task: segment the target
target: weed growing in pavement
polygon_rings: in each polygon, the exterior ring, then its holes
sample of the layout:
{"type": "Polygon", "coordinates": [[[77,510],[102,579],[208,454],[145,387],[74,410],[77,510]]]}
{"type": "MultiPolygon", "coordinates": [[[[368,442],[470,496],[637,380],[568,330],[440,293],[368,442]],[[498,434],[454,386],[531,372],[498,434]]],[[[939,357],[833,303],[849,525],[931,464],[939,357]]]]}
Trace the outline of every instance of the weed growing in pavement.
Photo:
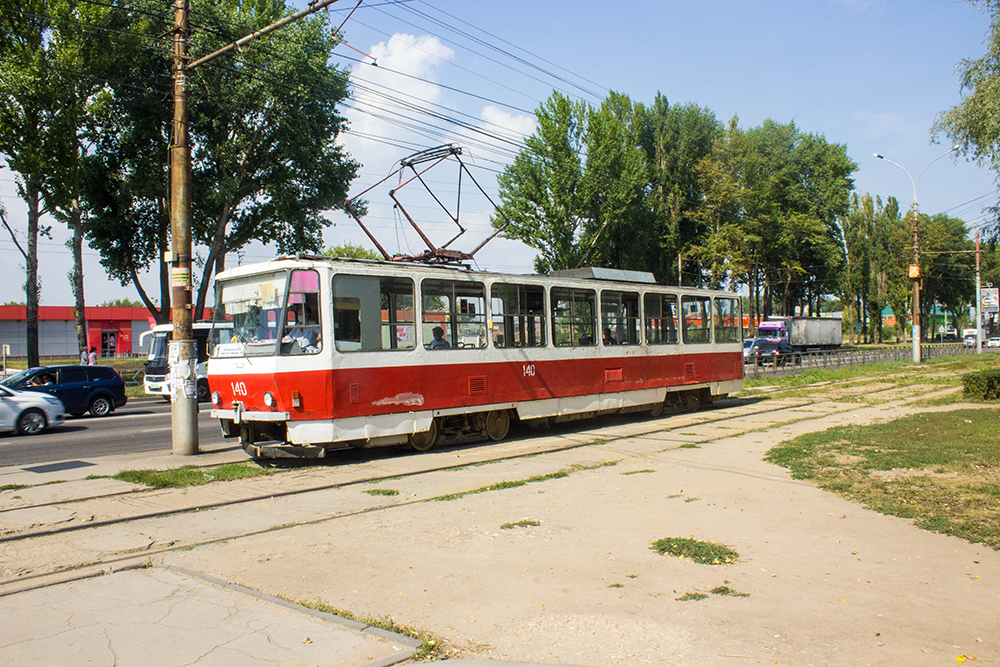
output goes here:
{"type": "Polygon", "coordinates": [[[739,553],[723,545],[696,540],[692,538],[680,538],[674,537],[660,539],[653,543],[650,549],[655,551],[661,555],[669,555],[689,558],[700,564],[716,565],[721,564],[730,564],[738,561],[739,553]]]}
{"type": "Polygon", "coordinates": [[[793,478],[811,480],[821,488],[843,495],[881,513],[911,519],[921,528],[955,536],[1000,550],[1000,518],[996,511],[1000,490],[1000,435],[996,428],[1000,410],[984,408],[935,413],[922,413],[890,422],[865,426],[838,426],[823,432],[802,435],[769,450],[766,460],[789,469],[793,478]]]}
{"type": "Polygon", "coordinates": [[[400,624],[388,616],[378,617],[363,614],[359,615],[348,611],[336,608],[324,602],[318,598],[314,601],[295,600],[280,594],[275,594],[275,596],[301,606],[337,616],[369,626],[378,628],[422,641],[410,660],[417,661],[426,661],[430,659],[442,659],[451,657],[451,653],[446,647],[443,641],[431,633],[400,624]]]}
{"type": "Polygon", "coordinates": [[[679,448],[700,448],[700,445],[693,443],[687,443],[680,445],[679,448]]]}
{"type": "Polygon", "coordinates": [[[500,526],[501,529],[512,529],[516,527],[524,527],[539,526],[541,525],[539,521],[529,519],[526,519],[511,523],[505,523],[500,526]]]}
{"type": "Polygon", "coordinates": [[[722,596],[745,597],[749,597],[751,594],[738,592],[725,585],[721,585],[710,590],[710,593],[722,596]]]}
{"type": "Polygon", "coordinates": [[[224,464],[214,468],[204,469],[187,466],[166,470],[123,470],[111,477],[116,480],[158,488],[176,488],[203,484],[215,481],[219,482],[259,476],[272,475],[272,471],[253,466],[242,464],[224,464]]]}
{"type": "Polygon", "coordinates": [[[695,593],[689,592],[675,599],[678,601],[697,601],[706,599],[708,596],[702,593],[695,593]]]}
{"type": "Polygon", "coordinates": [[[530,483],[536,483],[554,479],[564,478],[575,472],[593,470],[603,467],[615,466],[619,461],[606,461],[600,463],[588,465],[582,464],[573,464],[570,468],[543,475],[532,476],[523,480],[505,481],[471,490],[429,498],[428,501],[446,501],[455,500],[467,496],[486,492],[520,487],[530,483]]]}
{"type": "Polygon", "coordinates": [[[0,491],[19,490],[29,488],[29,485],[19,484],[6,484],[4,485],[0,485],[0,491]]]}
{"type": "Polygon", "coordinates": [[[404,479],[403,475],[391,477],[367,480],[363,483],[372,484],[376,484],[393,481],[396,481],[404,479]]]}
{"type": "Polygon", "coordinates": [[[623,584],[617,583],[614,583],[607,585],[607,588],[624,588],[623,584]]]}
{"type": "Polygon", "coordinates": [[[618,464],[621,460],[616,460],[612,461],[606,461],[595,464],[586,465],[584,464],[572,464],[571,467],[574,471],[580,471],[593,470],[605,467],[612,467],[618,464]]]}
{"type": "Polygon", "coordinates": [[[399,491],[395,489],[384,489],[381,488],[377,489],[373,489],[365,490],[364,493],[374,496],[394,496],[399,495],[399,491]]]}
{"type": "Polygon", "coordinates": [[[652,469],[640,469],[642,470],[626,471],[619,474],[626,475],[630,475],[648,473],[653,473],[656,471],[652,469]]]}
{"type": "Polygon", "coordinates": [[[686,503],[694,502],[700,500],[702,499],[699,497],[688,497],[684,499],[685,504],[686,503]]]}

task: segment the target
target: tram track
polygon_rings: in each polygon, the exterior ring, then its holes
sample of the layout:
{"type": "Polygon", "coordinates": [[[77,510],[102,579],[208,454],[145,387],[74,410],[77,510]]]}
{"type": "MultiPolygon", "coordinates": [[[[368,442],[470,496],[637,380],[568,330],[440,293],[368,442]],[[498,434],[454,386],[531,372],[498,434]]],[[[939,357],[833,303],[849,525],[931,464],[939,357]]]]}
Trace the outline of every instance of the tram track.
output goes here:
{"type": "MultiPolygon", "coordinates": [[[[374,484],[391,480],[401,480],[478,465],[523,459],[594,446],[596,438],[583,442],[576,442],[519,453],[484,458],[453,465],[425,467],[400,474],[360,477],[353,479],[274,492],[261,493],[207,503],[190,504],[179,507],[8,535],[0,537],[0,551],[27,550],[33,544],[51,543],[83,531],[97,531],[164,520],[184,514],[251,506],[255,503],[269,503],[308,494],[374,484]]],[[[60,578],[86,576],[88,572],[136,566],[167,553],[256,536],[300,526],[319,524],[407,506],[428,501],[430,496],[379,503],[286,522],[262,528],[215,534],[203,540],[173,539],[165,543],[127,552],[101,553],[88,562],[78,562],[45,572],[25,572],[19,576],[0,579],[0,596],[47,585],[60,578]]],[[[805,400],[706,419],[689,419],[668,430],[723,425],[727,422],[805,408],[823,403],[838,403],[899,390],[895,385],[821,400],[805,400]]],[[[858,405],[848,405],[840,409],[826,410],[814,416],[780,420],[757,428],[722,433],[717,436],[698,439],[696,444],[703,445],[756,431],[768,430],[808,419],[820,419],[857,409],[858,405]]],[[[605,444],[662,433],[668,429],[656,428],[622,435],[600,444],[605,444]]],[[[60,507],[87,501],[76,500],[39,504],[33,507],[60,507]]],[[[120,494],[105,494],[88,500],[109,500],[120,494]]],[[[917,397],[909,394],[896,399],[901,405],[917,397]]],[[[657,454],[681,448],[680,444],[651,452],[657,454]]],[[[21,508],[0,511],[0,517],[4,514],[21,508]]],[[[521,439],[510,442],[516,445],[521,439]]]]}
{"type": "MultiPolygon", "coordinates": [[[[262,494],[213,503],[188,506],[169,511],[148,513],[44,531],[15,535],[0,536],[0,544],[20,539],[80,530],[96,527],[191,512],[215,509],[237,504],[273,498],[286,497],[365,484],[371,484],[398,478],[399,474],[358,478],[350,481],[310,486],[283,492],[262,494]]],[[[701,419],[679,427],[712,425],[735,419],[743,419],[780,411],[798,409],[828,402],[838,402],[862,396],[868,397],[897,389],[899,387],[888,387],[880,390],[861,392],[832,399],[805,401],[795,404],[708,419],[701,419]]],[[[63,500],[23,505],[10,508],[0,509],[0,517],[9,512],[67,505],[136,494],[164,492],[170,489],[141,488],[63,500]]],[[[475,466],[571,450],[592,445],[591,441],[533,450],[527,453],[490,458],[475,462],[475,466]]],[[[423,469],[403,475],[407,477],[446,471],[466,467],[471,464],[463,463],[452,466],[441,466],[423,469]]],[[[667,430],[659,428],[621,437],[626,438],[642,437],[667,430]]],[[[187,467],[198,469],[212,469],[216,465],[196,465],[187,467]]],[[[672,417],[706,414],[705,412],[671,414],[672,417]]],[[[726,433],[725,437],[744,434],[752,431],[726,433]]],[[[435,451],[455,451],[456,447],[439,449],[435,451]]],[[[324,468],[314,467],[310,471],[319,471],[324,468]]],[[[773,424],[766,428],[774,428],[782,424],[773,424]]],[[[467,452],[466,446],[457,446],[467,452]]]]}
{"type": "MultiPolygon", "coordinates": [[[[59,529],[15,536],[0,536],[0,544],[18,539],[60,532],[67,532],[105,525],[195,511],[203,511],[240,503],[271,498],[290,496],[363,484],[371,484],[394,478],[394,476],[374,476],[350,481],[312,486],[274,494],[265,494],[228,501],[187,507],[160,513],[150,513],[59,529]]],[[[139,488],[42,503],[26,504],[0,510],[0,517],[9,512],[67,505],[136,494],[164,492],[170,489],[139,488]]],[[[797,409],[833,400],[825,399],[821,401],[806,401],[799,404],[782,406],[776,409],[764,409],[732,416],[698,420],[688,425],[709,425],[738,418],[752,417],[786,409],[797,409]]],[[[558,447],[551,447],[513,456],[504,456],[475,462],[479,465],[570,450],[590,445],[592,443],[574,443],[558,447]]],[[[407,476],[451,470],[469,465],[464,463],[453,465],[422,469],[407,476]]],[[[835,400],[847,400],[860,396],[869,396],[898,388],[889,387],[884,389],[848,395],[835,400]]],[[[661,432],[665,429],[656,429],[628,436],[637,437],[661,432]]],[[[217,464],[184,466],[195,469],[213,469],[217,464]]],[[[705,412],[671,414],[665,418],[674,418],[685,415],[706,414],[705,412]]],[[[434,451],[450,451],[456,448],[441,448],[434,451]]],[[[320,471],[323,467],[315,466],[309,471],[320,471]]],[[[469,445],[459,445],[463,452],[469,445]]],[[[470,445],[476,448],[482,443],[470,445]]]]}

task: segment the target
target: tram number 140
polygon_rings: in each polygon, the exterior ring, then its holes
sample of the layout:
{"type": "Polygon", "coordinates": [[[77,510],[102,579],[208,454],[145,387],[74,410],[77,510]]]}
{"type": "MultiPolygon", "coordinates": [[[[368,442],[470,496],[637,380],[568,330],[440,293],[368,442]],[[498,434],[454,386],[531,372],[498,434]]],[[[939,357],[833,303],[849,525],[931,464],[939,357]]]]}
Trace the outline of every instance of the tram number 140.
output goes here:
{"type": "Polygon", "coordinates": [[[527,377],[528,376],[535,376],[536,372],[534,364],[524,364],[523,367],[523,375],[527,377]]]}
{"type": "Polygon", "coordinates": [[[231,383],[231,387],[234,395],[245,396],[247,395],[247,389],[245,383],[241,381],[231,383]]]}

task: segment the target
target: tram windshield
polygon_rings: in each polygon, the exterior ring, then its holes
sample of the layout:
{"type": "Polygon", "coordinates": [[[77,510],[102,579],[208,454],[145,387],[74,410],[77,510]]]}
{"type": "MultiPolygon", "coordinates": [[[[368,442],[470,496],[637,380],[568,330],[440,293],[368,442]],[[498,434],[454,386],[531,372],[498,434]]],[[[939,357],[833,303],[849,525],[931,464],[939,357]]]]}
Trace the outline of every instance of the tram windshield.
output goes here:
{"type": "Polygon", "coordinates": [[[238,278],[219,283],[217,287],[217,302],[211,349],[215,357],[248,356],[268,356],[276,354],[280,338],[281,316],[284,305],[288,272],[282,271],[273,273],[238,278]],[[224,322],[227,326],[217,326],[224,322]]]}

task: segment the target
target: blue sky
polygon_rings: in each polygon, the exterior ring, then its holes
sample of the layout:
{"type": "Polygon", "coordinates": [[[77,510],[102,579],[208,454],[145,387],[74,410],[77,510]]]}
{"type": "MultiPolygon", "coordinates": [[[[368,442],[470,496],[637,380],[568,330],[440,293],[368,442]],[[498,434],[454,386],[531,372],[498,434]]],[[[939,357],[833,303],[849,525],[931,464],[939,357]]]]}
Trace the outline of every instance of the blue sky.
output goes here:
{"type": "MultiPolygon", "coordinates": [[[[673,103],[693,103],[711,109],[723,123],[735,115],[745,128],[766,120],[794,121],[800,130],[824,135],[829,142],[843,143],[859,168],[854,175],[856,192],[898,197],[904,209],[913,201],[910,180],[899,168],[872,157],[876,151],[904,166],[914,177],[949,145],[931,144],[930,128],[938,114],[961,101],[956,64],[985,53],[989,19],[983,11],[963,0],[827,0],[764,2],[707,0],[700,2],[530,2],[515,0],[499,3],[417,0],[401,6],[366,0],[344,27],[348,44],[377,58],[382,70],[345,60],[364,87],[370,80],[402,95],[437,104],[494,134],[532,131],[531,112],[556,88],[594,104],[606,90],[627,93],[633,101],[651,103],[659,91],[673,103]],[[557,80],[431,23],[428,15],[470,33],[572,83],[557,80]],[[384,68],[399,70],[448,88],[385,72],[384,68]],[[493,103],[450,90],[468,91],[493,103]]],[[[997,203],[995,173],[949,155],[924,172],[917,191],[922,212],[946,212],[975,226],[985,221],[981,208],[997,203]]],[[[364,166],[353,191],[359,192],[390,172],[395,161],[409,153],[370,137],[428,146],[462,138],[417,136],[352,108],[347,114],[352,124],[344,144],[364,166]]],[[[368,222],[387,250],[420,251],[417,238],[392,218],[387,184],[366,195],[372,207],[368,222]]],[[[43,305],[68,305],[72,298],[65,275],[71,257],[58,238],[42,244],[43,305]]],[[[476,255],[480,269],[530,273],[534,253],[518,243],[497,240],[476,255]]],[[[133,290],[105,280],[95,252],[85,255],[86,293],[89,304],[119,297],[136,298],[133,290]]],[[[470,233],[456,247],[470,249],[488,232],[489,205],[465,186],[461,213],[470,233]]],[[[495,199],[495,173],[510,156],[474,142],[465,153],[477,178],[495,199]]],[[[449,234],[428,201],[407,192],[403,201],[437,239],[449,234]]],[[[325,235],[328,246],[345,241],[371,245],[348,217],[331,212],[335,224],[325,235]]],[[[10,172],[0,172],[0,195],[13,225],[24,230],[23,208],[15,201],[10,172]]],[[[454,198],[455,169],[441,166],[426,177],[446,202],[454,198]]],[[[13,271],[22,261],[6,235],[0,243],[0,260],[13,271]]],[[[18,278],[0,283],[0,302],[24,300],[18,278]]],[[[390,103],[372,100],[360,87],[353,106],[371,111],[373,103],[385,109],[390,103]]],[[[252,246],[241,261],[258,261],[273,256],[273,249],[252,246]]],[[[336,53],[358,59],[357,53],[343,46],[336,53]]],[[[338,2],[342,16],[355,2],[338,2]]]]}

